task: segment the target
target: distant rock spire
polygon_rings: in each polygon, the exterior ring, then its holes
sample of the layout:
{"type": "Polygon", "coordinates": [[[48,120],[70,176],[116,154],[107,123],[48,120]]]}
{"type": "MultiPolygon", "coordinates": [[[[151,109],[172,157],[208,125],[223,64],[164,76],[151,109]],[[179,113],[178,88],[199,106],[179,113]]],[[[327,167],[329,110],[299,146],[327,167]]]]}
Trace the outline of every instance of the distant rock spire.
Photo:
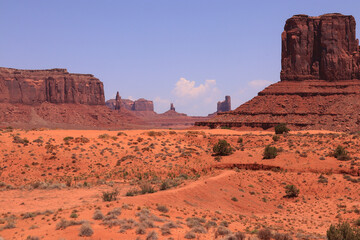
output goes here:
{"type": "Polygon", "coordinates": [[[116,100],[115,106],[115,110],[120,110],[121,100],[121,96],[120,98],[119,92],[117,92],[115,102],[116,100]]]}
{"type": "Polygon", "coordinates": [[[231,109],[231,100],[230,96],[225,96],[225,101],[220,102],[220,100],[217,104],[217,112],[223,112],[230,111],[231,109]]]}
{"type": "Polygon", "coordinates": [[[173,103],[171,103],[170,106],[170,110],[175,111],[175,108],[173,103]]]}

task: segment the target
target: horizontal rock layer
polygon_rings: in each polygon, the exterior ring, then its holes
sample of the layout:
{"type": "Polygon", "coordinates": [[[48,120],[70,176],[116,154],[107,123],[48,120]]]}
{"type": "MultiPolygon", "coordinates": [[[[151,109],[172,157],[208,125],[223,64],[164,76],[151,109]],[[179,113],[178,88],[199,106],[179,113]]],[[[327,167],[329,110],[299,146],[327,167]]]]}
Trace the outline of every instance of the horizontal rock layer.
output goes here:
{"type": "Polygon", "coordinates": [[[222,126],[235,127],[247,127],[267,129],[275,126],[280,123],[287,123],[293,129],[322,129],[344,131],[350,130],[355,131],[360,130],[360,80],[348,80],[331,82],[323,80],[312,80],[299,82],[289,81],[282,81],[271,85],[259,93],[256,97],[242,105],[233,111],[218,114],[217,116],[206,122],[197,122],[196,125],[201,126],[218,127],[222,126]]]}

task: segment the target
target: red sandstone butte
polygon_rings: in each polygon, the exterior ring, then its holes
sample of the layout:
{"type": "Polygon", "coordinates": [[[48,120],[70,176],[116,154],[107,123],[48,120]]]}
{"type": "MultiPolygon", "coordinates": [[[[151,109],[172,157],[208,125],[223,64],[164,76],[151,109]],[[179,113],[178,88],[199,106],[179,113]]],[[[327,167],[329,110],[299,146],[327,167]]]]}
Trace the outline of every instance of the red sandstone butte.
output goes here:
{"type": "Polygon", "coordinates": [[[101,81],[90,74],[78,74],[68,73],[66,69],[32,70],[23,70],[7,68],[0,68],[0,113],[0,126],[10,126],[28,128],[38,127],[92,129],[93,128],[133,128],[140,124],[144,123],[129,112],[125,110],[115,112],[108,109],[105,105],[103,85],[101,81]]]}
{"type": "Polygon", "coordinates": [[[344,80],[359,79],[360,75],[359,68],[360,63],[359,52],[359,42],[355,35],[356,23],[353,16],[346,16],[339,14],[326,14],[319,17],[310,17],[306,15],[296,15],[287,20],[282,35],[282,61],[281,80],[295,80],[299,81],[304,80],[318,79],[331,81],[344,80]]]}
{"type": "Polygon", "coordinates": [[[32,105],[40,104],[44,102],[55,103],[68,103],[94,105],[105,105],[103,85],[101,81],[90,74],[69,74],[66,69],[36,70],[22,70],[7,68],[0,68],[0,102],[17,103],[32,105]]]}
{"type": "Polygon", "coordinates": [[[359,42],[355,34],[356,24],[354,16],[346,16],[338,13],[322,15],[318,17],[310,17],[306,15],[296,15],[287,20],[282,35],[282,67],[280,75],[281,81],[271,85],[263,90],[254,98],[230,112],[220,113],[207,122],[196,122],[197,126],[219,127],[224,126],[268,129],[280,123],[287,123],[293,129],[321,129],[343,131],[360,131],[360,61],[359,42]]]}

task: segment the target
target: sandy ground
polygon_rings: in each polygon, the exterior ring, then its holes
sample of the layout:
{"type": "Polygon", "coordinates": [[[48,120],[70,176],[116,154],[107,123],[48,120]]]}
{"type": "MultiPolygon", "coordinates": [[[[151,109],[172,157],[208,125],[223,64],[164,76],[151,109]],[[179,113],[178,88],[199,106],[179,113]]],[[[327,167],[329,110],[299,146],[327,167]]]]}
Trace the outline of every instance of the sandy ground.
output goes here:
{"type": "Polygon", "coordinates": [[[0,237],[7,239],[186,239],[224,239],[232,233],[242,232],[251,239],[257,239],[257,232],[262,229],[269,229],[274,233],[290,234],[293,239],[326,239],[326,230],[332,225],[345,220],[352,223],[360,217],[360,205],[359,157],[360,135],[320,131],[291,132],[274,141],[272,131],[239,131],[222,129],[202,130],[130,130],[126,131],[68,130],[56,130],[36,129],[29,131],[14,129],[1,129],[0,138],[0,237]],[[235,150],[233,154],[219,158],[213,157],[213,145],[224,138],[235,150]],[[345,147],[351,159],[347,161],[341,161],[329,155],[339,144],[345,147]],[[281,149],[275,159],[263,159],[264,148],[268,145],[281,149]],[[299,197],[285,198],[285,185],[294,185],[300,190],[299,197]],[[116,193],[116,199],[104,200],[104,193],[116,193]],[[94,212],[105,215],[94,219],[94,212]],[[87,233],[91,236],[79,236],[87,233]]]}

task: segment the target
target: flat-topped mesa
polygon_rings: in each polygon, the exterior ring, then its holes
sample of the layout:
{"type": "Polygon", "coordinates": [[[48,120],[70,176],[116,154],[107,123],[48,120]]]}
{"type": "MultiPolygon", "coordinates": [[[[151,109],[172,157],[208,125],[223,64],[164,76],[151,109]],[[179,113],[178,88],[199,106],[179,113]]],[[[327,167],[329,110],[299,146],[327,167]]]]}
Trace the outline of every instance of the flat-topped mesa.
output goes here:
{"type": "Polygon", "coordinates": [[[145,98],[141,98],[137,100],[135,100],[133,105],[132,108],[133,111],[154,111],[154,108],[153,101],[144,99],[145,98]]]}
{"type": "Polygon", "coordinates": [[[149,112],[153,112],[154,110],[154,106],[153,101],[142,98],[139,99],[134,101],[127,99],[122,99],[118,93],[117,94],[115,99],[110,99],[105,102],[106,106],[113,110],[118,110],[123,108],[128,110],[131,111],[138,111],[142,112],[144,111],[149,112]]]}
{"type": "Polygon", "coordinates": [[[0,68],[0,103],[19,103],[29,105],[36,105],[44,102],[55,103],[69,103],[76,104],[99,105],[104,105],[105,103],[103,84],[101,81],[90,74],[76,74],[70,73],[65,69],[30,70],[23,70],[8,68],[0,68]]]}
{"type": "Polygon", "coordinates": [[[356,23],[354,17],[337,13],[322,15],[318,17],[310,17],[306,15],[296,15],[287,20],[282,35],[282,61],[281,80],[299,81],[312,79],[332,81],[343,80],[360,79],[360,61],[359,42],[356,38],[356,23]]]}

